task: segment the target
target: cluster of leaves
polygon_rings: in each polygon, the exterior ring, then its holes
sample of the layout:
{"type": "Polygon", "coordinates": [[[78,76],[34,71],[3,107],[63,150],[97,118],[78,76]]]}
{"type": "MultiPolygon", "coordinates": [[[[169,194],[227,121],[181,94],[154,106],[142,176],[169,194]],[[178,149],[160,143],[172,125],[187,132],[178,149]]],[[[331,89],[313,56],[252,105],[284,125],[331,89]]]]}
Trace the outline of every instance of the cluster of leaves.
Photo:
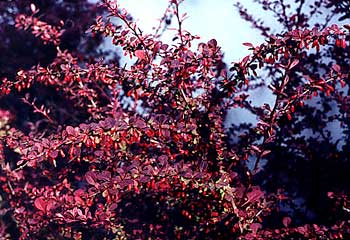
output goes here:
{"type": "MultiPolygon", "coordinates": [[[[181,1],[171,0],[167,10],[178,24],[176,35],[171,44],[159,41],[159,34],[144,34],[125,10],[112,0],[105,0],[102,5],[109,14],[98,17],[89,30],[91,36],[111,37],[113,44],[122,48],[124,55],[134,59],[135,63],[128,67],[120,67],[117,59],[107,61],[87,58],[82,52],[63,48],[64,25],[59,20],[56,25],[39,18],[40,7],[35,4],[30,5],[31,14],[19,13],[14,23],[18,31],[30,32],[46,44],[56,49],[54,58],[47,64],[37,64],[29,69],[18,69],[14,77],[3,78],[0,86],[1,98],[17,99],[32,108],[27,117],[26,128],[16,122],[21,116],[6,104],[0,112],[1,214],[0,236],[4,239],[148,239],[197,239],[314,238],[318,237],[333,238],[349,236],[349,223],[346,214],[326,222],[314,222],[306,224],[294,216],[289,216],[280,208],[285,204],[293,205],[291,191],[271,182],[277,173],[261,166],[262,159],[273,162],[276,157],[282,162],[291,160],[280,156],[283,152],[288,155],[299,152],[291,159],[298,160],[311,144],[316,145],[318,140],[296,139],[298,128],[303,129],[305,123],[294,130],[299,121],[298,115],[316,108],[306,103],[317,96],[342,99],[341,88],[347,87],[349,75],[342,62],[328,64],[322,73],[303,72],[312,70],[302,63],[312,48],[318,53],[335,43],[337,48],[347,49],[348,27],[342,28],[334,25],[320,29],[294,29],[277,36],[270,36],[266,43],[256,46],[246,42],[252,53],[226,70],[222,52],[216,40],[199,43],[195,51],[192,46],[198,38],[181,28],[185,16],[178,13],[181,1]],[[246,92],[258,77],[259,70],[270,69],[270,88],[276,97],[273,105],[252,106],[246,92]],[[232,125],[231,132],[224,128],[227,112],[231,109],[240,107],[249,110],[259,118],[258,126],[244,125],[238,126],[232,125]],[[247,160],[252,158],[256,160],[253,167],[248,167],[247,160]],[[52,92],[62,103],[49,99],[52,92]],[[230,133],[239,137],[237,141],[230,141],[230,133]],[[44,99],[36,89],[46,93],[44,99]]],[[[331,203],[330,214],[349,210],[347,194],[334,189],[326,195],[331,203]]],[[[347,105],[343,103],[344,112],[348,111],[347,105]]],[[[165,26],[169,18],[162,18],[165,26]]],[[[288,178],[283,175],[282,185],[288,178]]]]}

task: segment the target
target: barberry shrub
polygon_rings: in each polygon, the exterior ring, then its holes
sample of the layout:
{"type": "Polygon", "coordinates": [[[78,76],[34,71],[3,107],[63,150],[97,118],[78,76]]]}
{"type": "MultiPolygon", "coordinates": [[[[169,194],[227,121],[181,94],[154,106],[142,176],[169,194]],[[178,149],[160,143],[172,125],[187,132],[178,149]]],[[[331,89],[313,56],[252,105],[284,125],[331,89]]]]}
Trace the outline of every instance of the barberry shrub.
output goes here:
{"type": "MultiPolygon", "coordinates": [[[[125,56],[134,59],[133,65],[121,67],[116,60],[91,59],[61,47],[64,26],[51,24],[41,19],[36,4],[30,5],[31,15],[18,14],[14,24],[18,30],[30,32],[44,42],[56,48],[55,58],[47,65],[38,64],[29,69],[19,69],[13,77],[2,78],[0,88],[3,99],[10,96],[31,107],[32,111],[27,113],[26,128],[16,122],[21,116],[7,104],[0,110],[1,214],[0,236],[4,239],[250,239],[288,239],[349,238],[348,197],[340,186],[327,192],[329,219],[306,222],[290,207],[295,205],[291,189],[284,189],[283,182],[289,179],[282,171],[280,182],[269,182],[281,169],[270,169],[268,163],[278,159],[282,166],[290,166],[285,161],[296,161],[300,158],[314,159],[308,155],[318,143],[317,139],[306,139],[298,133],[307,126],[302,123],[302,115],[316,109],[311,99],[327,97],[340,98],[348,86],[349,70],[342,62],[331,61],[320,71],[304,75],[302,69],[313,71],[302,62],[312,55],[339,50],[348,51],[349,25],[342,27],[335,25],[309,29],[296,27],[278,35],[269,35],[265,43],[255,46],[249,43],[243,44],[251,50],[251,54],[226,69],[222,53],[216,39],[194,45],[198,38],[181,27],[185,17],[180,11],[180,1],[171,0],[158,29],[169,23],[168,13],[179,25],[172,43],[162,43],[158,32],[150,35],[142,32],[126,11],[113,0],[104,0],[102,5],[108,13],[98,17],[87,33],[91,37],[103,35],[122,50],[125,56]],[[257,81],[263,69],[272,69],[267,77],[271,79],[268,85],[275,97],[273,105],[252,106],[246,93],[257,81]],[[231,128],[224,128],[227,112],[237,108],[247,109],[258,116],[257,126],[232,123],[231,128]],[[61,104],[51,104],[50,92],[60,99],[61,104]],[[38,88],[46,92],[46,99],[36,95],[38,88]],[[276,184],[279,188],[270,187],[276,184]]],[[[341,105],[348,117],[349,111],[345,96],[341,105]]],[[[331,121],[320,116],[322,124],[331,121]]],[[[291,177],[298,178],[297,172],[291,177]]]]}

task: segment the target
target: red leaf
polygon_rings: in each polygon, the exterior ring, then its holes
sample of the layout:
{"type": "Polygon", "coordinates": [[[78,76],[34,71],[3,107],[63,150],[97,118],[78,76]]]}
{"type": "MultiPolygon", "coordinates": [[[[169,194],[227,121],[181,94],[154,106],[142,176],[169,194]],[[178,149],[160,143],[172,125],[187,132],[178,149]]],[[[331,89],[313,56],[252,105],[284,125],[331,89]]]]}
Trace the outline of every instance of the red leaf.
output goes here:
{"type": "Polygon", "coordinates": [[[272,151],[270,150],[266,150],[262,152],[261,157],[263,157],[267,155],[272,151]]]}
{"type": "Polygon", "coordinates": [[[283,221],[283,225],[286,227],[288,227],[291,223],[292,221],[290,217],[284,217],[282,223],[283,221]]]}
{"type": "Polygon", "coordinates": [[[109,181],[111,177],[111,172],[107,171],[102,171],[100,174],[96,175],[96,177],[98,180],[109,181]]]}
{"type": "Polygon", "coordinates": [[[252,150],[253,150],[259,153],[261,152],[261,150],[258,146],[254,145],[251,146],[252,150]]]}
{"type": "Polygon", "coordinates": [[[209,40],[207,44],[208,44],[208,46],[212,48],[216,48],[217,46],[217,41],[214,39],[210,39],[212,40],[209,40]]]}
{"type": "Polygon", "coordinates": [[[85,179],[88,184],[94,185],[96,184],[95,180],[96,178],[96,174],[93,172],[87,172],[85,176],[85,179]]]}
{"type": "Polygon", "coordinates": [[[103,153],[105,153],[101,150],[96,150],[94,153],[95,156],[99,157],[103,156],[103,153]]]}
{"type": "Polygon", "coordinates": [[[249,59],[250,59],[250,55],[246,55],[248,56],[244,57],[242,61],[241,60],[241,65],[244,66],[245,66],[249,59]]]}
{"type": "Polygon", "coordinates": [[[161,46],[161,42],[158,42],[154,44],[153,51],[153,57],[157,54],[161,46]]]}
{"type": "Polygon", "coordinates": [[[339,73],[341,71],[341,67],[337,64],[334,64],[332,67],[332,69],[339,73]]]}
{"type": "Polygon", "coordinates": [[[164,51],[166,51],[168,47],[168,44],[162,44],[160,48],[164,51]]]}
{"type": "Polygon", "coordinates": [[[75,129],[71,126],[67,126],[66,128],[66,132],[70,135],[73,135],[74,137],[75,133],[75,129]]]}
{"type": "Polygon", "coordinates": [[[136,50],[135,52],[135,56],[141,60],[146,60],[147,58],[147,56],[144,50],[136,50]]]}
{"type": "Polygon", "coordinates": [[[141,129],[147,127],[147,126],[146,122],[142,119],[138,118],[134,123],[136,127],[141,128],[141,129]]]}
{"type": "Polygon", "coordinates": [[[33,13],[37,11],[35,10],[37,10],[35,5],[32,3],[30,5],[31,10],[33,13]]]}
{"type": "Polygon", "coordinates": [[[46,201],[45,201],[41,198],[37,198],[36,200],[35,198],[34,205],[35,207],[40,210],[45,212],[46,211],[46,207],[47,205],[46,201]]]}
{"type": "Polygon", "coordinates": [[[167,159],[168,161],[168,156],[166,155],[162,155],[158,157],[158,161],[162,164],[166,164],[167,159]]]}
{"type": "Polygon", "coordinates": [[[296,66],[299,62],[299,61],[300,60],[296,59],[290,64],[289,69],[291,69],[296,66]]]}
{"type": "Polygon", "coordinates": [[[334,197],[334,193],[332,192],[328,192],[327,195],[330,199],[333,199],[334,197]]]}
{"type": "Polygon", "coordinates": [[[50,152],[50,157],[54,159],[58,156],[58,150],[54,150],[50,152]]]}
{"type": "Polygon", "coordinates": [[[254,47],[252,43],[246,42],[244,42],[243,45],[248,47],[253,48],[254,47]]]}
{"type": "Polygon", "coordinates": [[[46,207],[46,210],[49,211],[54,208],[55,202],[53,200],[49,200],[46,207]]]}
{"type": "Polygon", "coordinates": [[[256,201],[264,195],[264,194],[259,188],[255,188],[255,189],[247,194],[248,200],[248,202],[254,202],[256,201]]]}
{"type": "Polygon", "coordinates": [[[250,229],[251,229],[253,233],[257,233],[260,228],[261,230],[262,226],[260,223],[253,223],[250,225],[250,229]]]}
{"type": "Polygon", "coordinates": [[[211,217],[218,217],[219,215],[219,213],[217,212],[212,212],[211,215],[211,217]]]}

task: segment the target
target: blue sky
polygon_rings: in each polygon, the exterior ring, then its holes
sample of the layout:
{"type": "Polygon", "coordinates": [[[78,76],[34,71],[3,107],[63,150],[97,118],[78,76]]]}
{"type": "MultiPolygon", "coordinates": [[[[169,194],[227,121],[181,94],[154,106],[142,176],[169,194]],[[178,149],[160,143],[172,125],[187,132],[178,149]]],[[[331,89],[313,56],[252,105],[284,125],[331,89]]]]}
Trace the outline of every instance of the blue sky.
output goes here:
{"type": "MultiPolygon", "coordinates": [[[[237,61],[248,54],[247,48],[242,46],[242,42],[251,42],[255,44],[262,43],[263,39],[258,32],[251,29],[248,23],[241,19],[234,5],[235,1],[231,0],[185,0],[180,7],[180,13],[187,13],[189,17],[183,24],[183,28],[194,34],[201,36],[201,41],[207,41],[213,38],[217,40],[222,49],[225,53],[225,60],[228,64],[234,60],[237,61]]],[[[144,32],[153,32],[152,29],[154,26],[158,26],[158,19],[161,18],[168,4],[169,0],[118,0],[120,7],[124,8],[136,19],[138,24],[144,32]]],[[[248,6],[252,12],[259,11],[253,7],[258,7],[256,3],[252,5],[252,0],[245,0],[244,4],[248,6]]],[[[170,31],[161,39],[166,42],[170,42],[174,33],[170,31]]]]}

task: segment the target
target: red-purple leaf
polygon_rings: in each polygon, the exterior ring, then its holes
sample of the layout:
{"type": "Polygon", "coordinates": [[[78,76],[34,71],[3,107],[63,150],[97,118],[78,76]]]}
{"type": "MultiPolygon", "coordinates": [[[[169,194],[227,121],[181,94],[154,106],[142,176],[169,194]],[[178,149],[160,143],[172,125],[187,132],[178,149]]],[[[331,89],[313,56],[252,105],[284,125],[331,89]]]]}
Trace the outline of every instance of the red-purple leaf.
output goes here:
{"type": "Polygon", "coordinates": [[[160,48],[164,51],[166,51],[169,45],[167,44],[162,44],[160,48]]]}
{"type": "Polygon", "coordinates": [[[140,60],[146,60],[147,58],[147,56],[144,50],[136,50],[135,52],[135,56],[140,60]]]}
{"type": "Polygon", "coordinates": [[[244,42],[243,45],[248,47],[253,48],[254,47],[252,43],[246,42],[244,42]]]}
{"type": "Polygon", "coordinates": [[[58,150],[54,150],[50,152],[50,157],[54,159],[55,158],[58,156],[58,150]]]}
{"type": "Polygon", "coordinates": [[[242,61],[241,60],[241,65],[244,66],[245,66],[249,59],[250,59],[250,55],[246,55],[248,56],[244,57],[242,61]]]}
{"type": "Polygon", "coordinates": [[[251,146],[252,150],[253,150],[259,153],[261,152],[261,150],[258,146],[254,145],[251,146]]]}
{"type": "Polygon", "coordinates": [[[338,74],[341,70],[341,68],[338,64],[334,64],[332,67],[332,69],[336,71],[338,74]]]}
{"type": "Polygon", "coordinates": [[[248,202],[254,202],[260,199],[264,194],[257,186],[256,188],[255,188],[250,192],[247,194],[248,200],[248,202]]]}
{"type": "Polygon", "coordinates": [[[32,3],[30,5],[31,10],[33,13],[37,10],[35,5],[32,3]]]}
{"type": "Polygon", "coordinates": [[[330,199],[333,199],[334,197],[334,192],[328,192],[327,195],[330,199]]]}
{"type": "Polygon", "coordinates": [[[75,135],[75,129],[71,126],[67,126],[66,129],[66,133],[67,131],[68,135],[75,135]]]}
{"type": "Polygon", "coordinates": [[[261,157],[263,157],[267,155],[272,151],[270,150],[264,150],[261,155],[261,157]]]}
{"type": "Polygon", "coordinates": [[[99,180],[106,181],[110,180],[111,176],[111,172],[107,171],[103,171],[97,175],[96,176],[97,179],[99,180]]]}
{"type": "Polygon", "coordinates": [[[143,129],[143,128],[147,127],[147,126],[144,120],[139,118],[137,119],[136,119],[134,123],[136,127],[143,129]]]}
{"type": "Polygon", "coordinates": [[[103,151],[101,150],[96,150],[95,152],[94,150],[94,154],[96,157],[100,157],[103,156],[103,151]]]}
{"type": "Polygon", "coordinates": [[[288,227],[291,223],[292,221],[290,217],[284,217],[282,223],[283,221],[283,225],[286,227],[288,227]]]}
{"type": "Polygon", "coordinates": [[[89,171],[91,172],[87,172],[85,175],[85,179],[88,184],[94,185],[96,184],[95,179],[96,181],[96,173],[89,171]]]}
{"type": "Polygon", "coordinates": [[[257,233],[258,230],[262,228],[262,225],[259,223],[253,223],[250,225],[250,229],[251,229],[253,233],[257,233]]]}
{"type": "Polygon", "coordinates": [[[49,211],[54,208],[55,202],[55,201],[51,199],[47,202],[46,209],[48,211],[49,211]]]}
{"type": "Polygon", "coordinates": [[[290,63],[289,70],[295,67],[299,62],[299,60],[298,59],[294,59],[292,63],[291,64],[290,63]]]}
{"type": "Polygon", "coordinates": [[[168,159],[168,156],[166,155],[162,155],[158,157],[158,161],[162,164],[165,164],[168,159]]]}
{"type": "Polygon", "coordinates": [[[45,201],[41,198],[37,198],[36,200],[35,198],[34,205],[35,207],[40,210],[45,212],[46,210],[47,202],[45,201]]]}
{"type": "Polygon", "coordinates": [[[212,48],[216,48],[217,47],[217,43],[216,39],[213,39],[209,40],[207,44],[208,44],[208,46],[212,48]]]}

